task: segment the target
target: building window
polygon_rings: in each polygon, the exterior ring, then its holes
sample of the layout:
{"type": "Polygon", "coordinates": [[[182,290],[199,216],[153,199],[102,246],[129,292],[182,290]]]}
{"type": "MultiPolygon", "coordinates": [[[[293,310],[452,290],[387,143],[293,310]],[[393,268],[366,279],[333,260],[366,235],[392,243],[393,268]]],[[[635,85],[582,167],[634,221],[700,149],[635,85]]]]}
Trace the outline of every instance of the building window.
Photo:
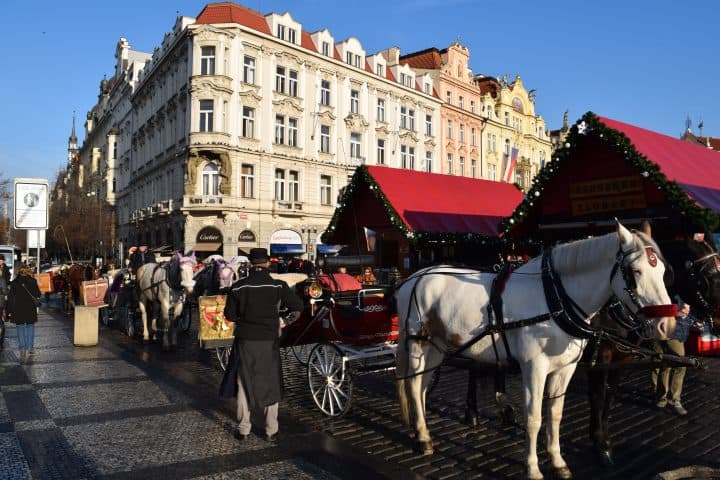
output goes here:
{"type": "Polygon", "coordinates": [[[353,161],[361,161],[361,153],[360,149],[361,141],[361,134],[353,132],[350,136],[350,156],[353,161]]]}
{"type": "Polygon", "coordinates": [[[463,96],[459,96],[458,105],[460,109],[464,109],[464,98],[463,96]]]}
{"type": "Polygon", "coordinates": [[[460,124],[459,129],[459,139],[461,143],[465,143],[465,133],[464,124],[460,124]]]}
{"type": "Polygon", "coordinates": [[[288,29],[288,41],[294,44],[296,43],[296,31],[293,29],[288,29]]]}
{"type": "Polygon", "coordinates": [[[253,198],[254,194],[254,166],[246,164],[242,164],[241,169],[241,182],[240,189],[241,197],[246,198],[253,198]]]}
{"type": "Polygon", "coordinates": [[[452,122],[453,121],[449,120],[447,122],[447,139],[452,139],[452,122]]]}
{"type": "Polygon", "coordinates": [[[284,170],[277,169],[275,170],[274,191],[274,200],[285,200],[285,174],[284,170]]]}
{"type": "Polygon", "coordinates": [[[288,118],[288,145],[292,147],[297,146],[298,128],[298,120],[295,118],[288,118]]]}
{"type": "Polygon", "coordinates": [[[214,100],[200,100],[200,119],[199,132],[213,132],[213,108],[214,100]]]}
{"type": "Polygon", "coordinates": [[[400,149],[401,163],[401,168],[406,169],[407,169],[407,146],[405,145],[401,145],[400,149]]]}
{"type": "Polygon", "coordinates": [[[408,161],[409,165],[408,168],[412,170],[415,170],[415,148],[413,147],[409,147],[408,150],[408,161]]]}
{"type": "Polygon", "coordinates": [[[377,64],[376,65],[376,75],[380,76],[381,77],[385,77],[385,65],[379,63],[377,64]]]}
{"type": "Polygon", "coordinates": [[[415,125],[415,112],[413,109],[409,109],[408,111],[409,129],[413,131],[415,131],[416,130],[415,125]]]}
{"type": "Polygon", "coordinates": [[[425,165],[425,171],[428,172],[432,172],[432,170],[433,158],[431,150],[426,152],[425,165]]]}
{"type": "Polygon", "coordinates": [[[424,93],[428,95],[431,95],[432,93],[432,86],[429,82],[425,82],[424,85],[424,93]]]}
{"type": "Polygon", "coordinates": [[[430,115],[426,115],[426,135],[428,136],[432,136],[432,116],[430,115]]]}
{"type": "Polygon", "coordinates": [[[450,91],[446,91],[446,102],[447,104],[451,104],[452,102],[452,92],[450,91]]]}
{"type": "Polygon", "coordinates": [[[542,139],[543,137],[543,130],[541,126],[540,125],[537,129],[537,134],[539,139],[542,139]]]}
{"type": "Polygon", "coordinates": [[[276,33],[277,38],[279,38],[283,40],[285,39],[285,35],[286,27],[283,25],[278,25],[277,28],[277,35],[276,33]]]}
{"type": "Polygon", "coordinates": [[[476,159],[471,159],[471,177],[473,178],[477,178],[477,163],[476,159]]]}
{"type": "Polygon", "coordinates": [[[289,89],[288,93],[290,96],[297,97],[298,87],[298,72],[293,70],[289,70],[289,81],[288,83],[289,89]]]}
{"type": "Polygon", "coordinates": [[[201,75],[215,75],[215,46],[205,46],[201,48],[201,75]]]}
{"type": "Polygon", "coordinates": [[[244,56],[243,76],[244,82],[248,84],[255,84],[256,79],[255,76],[256,63],[255,58],[248,56],[244,56]]]}
{"type": "Polygon", "coordinates": [[[377,102],[377,120],[383,122],[385,122],[385,100],[383,99],[378,99],[377,102]]]}
{"type": "Polygon", "coordinates": [[[510,152],[510,140],[508,139],[506,139],[504,145],[503,155],[509,156],[510,152]]]}
{"type": "Polygon", "coordinates": [[[325,175],[320,175],[320,203],[323,205],[332,205],[332,180],[331,176],[325,175]]]}
{"type": "Polygon", "coordinates": [[[476,145],[476,138],[477,140],[476,134],[476,130],[473,126],[473,128],[471,128],[471,145],[474,146],[476,145]]]}
{"type": "Polygon", "coordinates": [[[329,144],[330,146],[330,126],[325,125],[321,125],[321,137],[320,148],[321,152],[326,153],[330,152],[329,144]]]}
{"type": "Polygon", "coordinates": [[[380,165],[384,165],[385,163],[385,140],[383,139],[378,139],[377,144],[377,164],[380,165]]]}
{"type": "Polygon", "coordinates": [[[407,129],[407,111],[406,107],[401,107],[400,110],[400,127],[404,129],[407,129]]]}
{"type": "Polygon", "coordinates": [[[285,67],[278,66],[276,69],[276,82],[275,91],[281,93],[285,93],[285,80],[286,78],[285,67]]]}
{"type": "Polygon", "coordinates": [[[450,175],[454,174],[453,173],[453,160],[452,155],[453,154],[449,153],[447,155],[447,173],[450,175]]]}
{"type": "Polygon", "coordinates": [[[324,105],[329,106],[330,104],[330,82],[326,80],[322,80],[321,83],[321,104],[324,105]]]}
{"type": "Polygon", "coordinates": [[[353,54],[350,52],[346,52],[346,62],[348,65],[352,65],[353,63],[353,54]]]}
{"type": "Polygon", "coordinates": [[[322,44],[322,55],[330,57],[330,46],[329,42],[325,41],[323,41],[322,44]]]}
{"type": "Polygon", "coordinates": [[[275,141],[274,143],[279,145],[284,143],[284,135],[285,131],[284,122],[284,116],[276,115],[275,126],[275,141]]]}
{"type": "Polygon", "coordinates": [[[473,114],[475,111],[475,102],[476,101],[472,100],[470,102],[470,110],[473,114]]]}
{"type": "Polygon", "coordinates": [[[465,163],[465,158],[462,156],[460,156],[459,159],[459,166],[458,164],[459,169],[458,173],[460,176],[464,176],[465,174],[465,169],[464,171],[465,163]]]}
{"type": "Polygon", "coordinates": [[[218,167],[213,163],[209,163],[203,168],[202,177],[202,183],[203,195],[212,195],[216,196],[219,195],[219,176],[218,167]]]}
{"type": "Polygon", "coordinates": [[[243,106],[242,129],[242,136],[246,138],[254,138],[254,128],[255,110],[254,108],[243,106]]]}
{"type": "Polygon", "coordinates": [[[351,113],[356,114],[360,113],[359,112],[359,91],[355,90],[351,90],[350,109],[351,113]]]}
{"type": "Polygon", "coordinates": [[[492,164],[488,164],[487,178],[490,180],[495,181],[496,179],[496,165],[492,164]]]}
{"type": "Polygon", "coordinates": [[[504,112],[505,121],[505,125],[508,126],[510,125],[510,121],[509,112],[505,111],[507,112],[504,112]]]}
{"type": "Polygon", "coordinates": [[[289,171],[288,182],[288,200],[296,202],[299,201],[299,184],[300,186],[299,177],[299,171],[289,171]]]}

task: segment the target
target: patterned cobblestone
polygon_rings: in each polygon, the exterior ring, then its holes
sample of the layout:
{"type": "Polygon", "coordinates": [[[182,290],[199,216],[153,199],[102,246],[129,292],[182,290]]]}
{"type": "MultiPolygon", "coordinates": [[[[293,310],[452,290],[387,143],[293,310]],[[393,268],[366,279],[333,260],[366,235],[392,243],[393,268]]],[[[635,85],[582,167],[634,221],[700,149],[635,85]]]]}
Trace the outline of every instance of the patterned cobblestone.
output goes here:
{"type": "Polygon", "coordinates": [[[264,480],[271,478],[294,480],[337,480],[338,477],[323,471],[311,464],[303,461],[291,460],[292,461],[275,462],[258,466],[244,468],[218,474],[195,477],[191,480],[234,480],[238,479],[251,480],[264,480]]]}
{"type": "Polygon", "coordinates": [[[84,362],[80,363],[36,364],[31,364],[26,366],[27,374],[33,384],[42,384],[51,383],[102,379],[103,380],[109,380],[117,378],[143,377],[144,373],[136,367],[128,364],[124,361],[120,360],[110,360],[91,363],[84,362]]]}
{"type": "Polygon", "coordinates": [[[0,477],[9,480],[31,480],[32,476],[27,462],[19,444],[17,436],[13,431],[9,433],[0,433],[0,469],[0,477]]]}

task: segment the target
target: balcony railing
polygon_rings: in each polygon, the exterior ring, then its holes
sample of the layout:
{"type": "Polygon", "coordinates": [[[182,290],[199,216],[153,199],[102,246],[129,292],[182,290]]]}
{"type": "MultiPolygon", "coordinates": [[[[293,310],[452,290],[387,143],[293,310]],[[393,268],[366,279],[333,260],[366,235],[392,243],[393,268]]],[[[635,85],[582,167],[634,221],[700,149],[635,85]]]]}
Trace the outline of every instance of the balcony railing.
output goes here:
{"type": "Polygon", "coordinates": [[[283,210],[288,211],[301,211],[303,208],[303,202],[298,201],[280,200],[273,200],[273,209],[279,211],[283,210]]]}
{"type": "Polygon", "coordinates": [[[219,206],[223,204],[223,197],[219,195],[186,195],[184,198],[184,207],[200,207],[219,206]]]}

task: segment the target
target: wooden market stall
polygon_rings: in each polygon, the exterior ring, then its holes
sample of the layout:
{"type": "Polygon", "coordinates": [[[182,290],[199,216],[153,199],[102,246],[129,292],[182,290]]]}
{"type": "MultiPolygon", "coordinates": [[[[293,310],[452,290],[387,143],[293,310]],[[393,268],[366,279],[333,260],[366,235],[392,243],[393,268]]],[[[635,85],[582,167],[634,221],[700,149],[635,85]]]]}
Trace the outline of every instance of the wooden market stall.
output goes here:
{"type": "Polygon", "coordinates": [[[372,254],[377,266],[397,267],[403,276],[422,266],[443,261],[453,261],[475,266],[487,266],[497,262],[500,243],[497,234],[497,227],[500,221],[509,215],[522,199],[523,193],[513,184],[378,166],[361,166],[356,170],[322,239],[325,244],[346,244],[350,253],[360,255],[372,254]]]}

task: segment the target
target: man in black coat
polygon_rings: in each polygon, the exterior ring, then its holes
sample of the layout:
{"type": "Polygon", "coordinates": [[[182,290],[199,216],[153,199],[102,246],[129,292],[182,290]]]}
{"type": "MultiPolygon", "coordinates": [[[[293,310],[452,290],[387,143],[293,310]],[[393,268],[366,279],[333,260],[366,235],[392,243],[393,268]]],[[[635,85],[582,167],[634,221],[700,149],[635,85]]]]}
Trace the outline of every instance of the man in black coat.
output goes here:
{"type": "Polygon", "coordinates": [[[221,396],[229,398],[237,394],[237,414],[239,425],[234,436],[239,440],[245,440],[251,431],[250,411],[263,409],[266,440],[273,441],[278,430],[278,403],[282,396],[282,374],[279,350],[280,309],[288,309],[291,313],[286,321],[296,320],[303,308],[303,301],[293,293],[285,282],[273,279],[268,272],[269,258],[266,248],[253,248],[248,257],[251,264],[249,276],[236,282],[227,298],[224,314],[228,320],[235,322],[235,337],[227,368],[220,389],[221,396]]]}
{"type": "Polygon", "coordinates": [[[129,267],[135,276],[140,267],[145,264],[150,263],[156,263],[155,255],[148,250],[147,246],[143,245],[135,250],[130,256],[129,261],[129,267]]]}

